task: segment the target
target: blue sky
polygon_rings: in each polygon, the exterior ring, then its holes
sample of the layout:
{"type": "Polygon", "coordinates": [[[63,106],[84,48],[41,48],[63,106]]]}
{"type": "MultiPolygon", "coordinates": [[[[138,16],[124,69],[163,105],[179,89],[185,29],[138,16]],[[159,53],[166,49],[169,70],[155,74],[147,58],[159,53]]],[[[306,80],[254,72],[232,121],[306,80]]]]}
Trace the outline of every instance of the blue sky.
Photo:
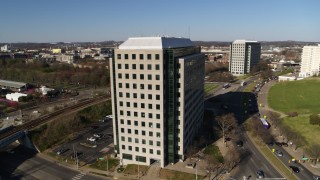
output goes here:
{"type": "Polygon", "coordinates": [[[215,41],[231,41],[237,39],[244,39],[264,41],[283,40],[316,41],[320,41],[320,0],[201,0],[197,1],[191,0],[108,0],[57,0],[53,1],[45,0],[2,0],[0,4],[0,42],[57,42],[62,41],[66,42],[85,41],[125,40],[129,37],[163,35],[178,37],[188,37],[188,30],[190,26],[190,36],[192,40],[215,41]]]}

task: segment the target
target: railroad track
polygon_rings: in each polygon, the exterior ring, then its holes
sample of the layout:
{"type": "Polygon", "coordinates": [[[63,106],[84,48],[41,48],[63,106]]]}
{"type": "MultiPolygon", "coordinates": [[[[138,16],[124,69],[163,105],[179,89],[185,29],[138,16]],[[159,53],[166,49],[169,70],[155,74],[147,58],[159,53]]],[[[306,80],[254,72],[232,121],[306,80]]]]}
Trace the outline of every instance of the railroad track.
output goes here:
{"type": "Polygon", "coordinates": [[[55,118],[60,115],[71,111],[74,110],[83,108],[89,106],[99,103],[109,100],[109,98],[103,98],[100,97],[92,99],[87,99],[80,102],[76,104],[54,112],[40,117],[36,119],[21,125],[13,127],[13,128],[8,131],[4,132],[5,133],[0,134],[0,140],[1,140],[18,132],[23,131],[29,130],[47,122],[54,118],[55,118]]]}

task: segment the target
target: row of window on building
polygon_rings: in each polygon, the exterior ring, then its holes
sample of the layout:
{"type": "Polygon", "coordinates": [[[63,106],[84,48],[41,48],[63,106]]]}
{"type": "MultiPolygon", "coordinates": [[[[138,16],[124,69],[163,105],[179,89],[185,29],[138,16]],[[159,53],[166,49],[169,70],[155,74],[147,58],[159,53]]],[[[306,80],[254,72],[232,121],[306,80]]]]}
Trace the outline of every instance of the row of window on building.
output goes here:
{"type": "MultiPolygon", "coordinates": [[[[158,60],[160,59],[160,55],[158,54],[147,54],[146,57],[147,60],[158,60]]],[[[139,56],[136,55],[138,54],[131,54],[131,60],[136,60],[138,56],[139,58],[139,60],[144,60],[145,58],[145,54],[139,54],[139,56]]],[[[125,60],[129,60],[129,54],[117,54],[117,60],[121,60],[123,58],[125,60]]]]}
{"type": "MultiPolygon", "coordinates": [[[[129,64],[124,64],[118,63],[118,70],[122,69],[124,66],[124,69],[129,70],[130,68],[129,64]]],[[[139,69],[141,70],[145,70],[145,64],[138,64],[139,65],[139,69]]],[[[146,69],[148,70],[152,70],[152,64],[146,64],[146,69]]],[[[160,70],[160,66],[159,64],[155,64],[154,67],[155,70],[160,70]]],[[[133,64],[131,65],[131,69],[136,70],[137,68],[137,64],[133,64]]]]}

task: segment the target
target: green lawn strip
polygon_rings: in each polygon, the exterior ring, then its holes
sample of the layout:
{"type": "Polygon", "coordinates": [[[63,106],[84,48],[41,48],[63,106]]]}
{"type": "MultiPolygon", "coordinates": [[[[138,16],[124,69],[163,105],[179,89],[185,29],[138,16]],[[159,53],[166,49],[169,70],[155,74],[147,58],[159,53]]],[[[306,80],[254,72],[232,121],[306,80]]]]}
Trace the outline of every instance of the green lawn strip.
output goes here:
{"type": "Polygon", "coordinates": [[[285,113],[292,112],[298,112],[299,114],[303,114],[320,113],[320,95],[319,97],[320,78],[310,78],[312,79],[298,80],[300,81],[282,82],[277,84],[271,87],[268,96],[268,102],[270,107],[276,110],[281,111],[285,113]]]}
{"type": "Polygon", "coordinates": [[[219,86],[218,84],[206,83],[204,86],[205,95],[209,94],[211,92],[219,86]]]}
{"type": "Polygon", "coordinates": [[[286,117],[283,119],[283,123],[291,127],[294,131],[298,133],[306,139],[308,145],[317,144],[319,144],[320,140],[320,126],[316,125],[311,125],[309,122],[309,115],[300,115],[296,117],[286,117]]]}
{"type": "Polygon", "coordinates": [[[89,167],[101,170],[105,170],[105,171],[109,170],[110,171],[114,171],[115,169],[119,164],[119,160],[117,159],[109,158],[108,160],[106,159],[101,160],[97,159],[95,163],[91,164],[89,167]]]}
{"type": "MultiPolygon", "coordinates": [[[[188,173],[177,171],[166,169],[161,169],[160,172],[160,177],[161,179],[165,179],[182,180],[192,180],[196,179],[196,176],[197,175],[188,173]]],[[[203,179],[203,176],[198,175],[198,179],[200,180],[203,179]]]]}
{"type": "MultiPolygon", "coordinates": [[[[138,165],[136,164],[128,164],[125,169],[124,172],[125,174],[132,175],[138,175],[138,165]]],[[[139,166],[140,176],[146,175],[147,171],[149,167],[150,166],[140,165],[139,166]]]]}
{"type": "Polygon", "coordinates": [[[223,163],[224,161],[224,160],[223,156],[222,156],[218,146],[217,146],[210,144],[209,147],[208,145],[204,151],[204,154],[208,155],[212,155],[218,162],[223,163]]]}

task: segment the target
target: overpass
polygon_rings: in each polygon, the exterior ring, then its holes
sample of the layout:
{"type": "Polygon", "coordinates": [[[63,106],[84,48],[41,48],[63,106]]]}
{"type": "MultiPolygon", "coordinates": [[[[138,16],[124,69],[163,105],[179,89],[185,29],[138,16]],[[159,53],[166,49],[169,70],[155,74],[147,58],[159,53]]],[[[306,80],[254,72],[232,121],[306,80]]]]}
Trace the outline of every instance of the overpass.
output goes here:
{"type": "Polygon", "coordinates": [[[8,136],[0,140],[0,149],[2,149],[14,142],[17,141],[21,144],[31,149],[35,149],[35,147],[29,137],[27,136],[28,132],[29,131],[19,131],[15,133],[8,136]]]}

